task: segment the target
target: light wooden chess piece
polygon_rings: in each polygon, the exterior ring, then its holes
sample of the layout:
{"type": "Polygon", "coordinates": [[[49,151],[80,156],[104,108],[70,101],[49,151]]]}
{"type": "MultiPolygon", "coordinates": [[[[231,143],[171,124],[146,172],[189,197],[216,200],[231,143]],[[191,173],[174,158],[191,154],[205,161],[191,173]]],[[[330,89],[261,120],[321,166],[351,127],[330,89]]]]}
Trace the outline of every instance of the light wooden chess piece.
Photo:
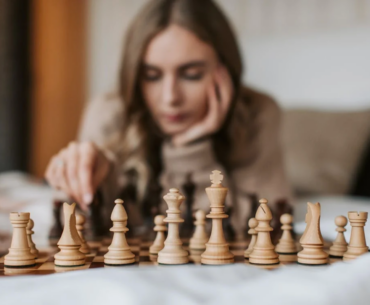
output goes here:
{"type": "Polygon", "coordinates": [[[206,221],[206,213],[202,210],[198,210],[195,214],[195,219],[196,219],[194,223],[195,227],[195,230],[193,235],[189,242],[189,249],[192,250],[203,251],[207,248],[206,247],[205,245],[209,238],[207,234],[205,229],[206,221]]]}
{"type": "Polygon", "coordinates": [[[368,212],[358,212],[352,211],[348,213],[348,218],[350,222],[352,228],[351,230],[350,241],[346,252],[344,253],[343,258],[344,261],[348,261],[354,259],[363,254],[368,252],[369,250],[366,244],[366,240],[365,236],[364,227],[368,217],[368,212]]]}
{"type": "Polygon", "coordinates": [[[113,227],[109,230],[113,232],[113,238],[111,244],[108,248],[109,251],[104,255],[104,261],[105,265],[112,266],[120,266],[135,263],[135,255],[131,251],[129,246],[127,242],[125,234],[129,230],[127,227],[127,221],[128,217],[125,209],[123,206],[123,200],[119,199],[116,199],[114,208],[111,215],[111,219],[113,223],[113,227]]]}
{"type": "Polygon", "coordinates": [[[76,227],[76,217],[75,215],[76,203],[69,205],[66,201],[63,205],[64,219],[64,227],[62,235],[60,239],[57,244],[61,251],[54,255],[55,261],[55,266],[60,267],[72,267],[81,266],[85,264],[85,254],[79,251],[81,244],[81,240],[78,234],[76,227]]]}
{"type": "Polygon", "coordinates": [[[279,260],[282,262],[297,262],[297,255],[298,251],[296,243],[292,235],[292,230],[293,216],[289,214],[284,214],[280,217],[280,221],[282,225],[281,229],[282,229],[283,233],[281,238],[276,246],[275,250],[279,255],[279,260]]]}
{"type": "Polygon", "coordinates": [[[258,221],[254,218],[250,218],[248,222],[249,229],[248,234],[251,235],[251,239],[248,247],[245,251],[244,253],[244,257],[247,259],[249,259],[250,252],[251,253],[252,253],[254,246],[256,242],[257,236],[257,232],[255,229],[258,225],[258,221]]]}
{"type": "Polygon", "coordinates": [[[344,253],[348,250],[347,249],[348,244],[345,239],[344,232],[346,231],[345,227],[347,224],[347,218],[344,216],[337,216],[335,219],[335,223],[337,227],[336,230],[338,233],[336,238],[333,244],[330,248],[329,253],[330,256],[336,258],[342,258],[344,253]]]}
{"type": "Polygon", "coordinates": [[[166,230],[167,232],[167,227],[164,221],[165,217],[166,216],[161,215],[157,215],[154,219],[155,226],[153,231],[157,232],[157,234],[155,239],[152,245],[149,249],[149,253],[152,255],[157,255],[159,251],[160,251],[164,248],[165,234],[166,230]]]}
{"type": "Polygon", "coordinates": [[[321,234],[320,227],[320,223],[321,207],[319,202],[314,204],[309,202],[307,204],[306,224],[306,228],[300,240],[300,243],[303,248],[303,250],[298,253],[298,263],[308,265],[320,265],[328,263],[328,254],[323,250],[324,242],[321,234]]]}
{"type": "Polygon", "coordinates": [[[4,266],[10,268],[32,267],[36,265],[35,254],[31,253],[31,249],[29,245],[27,235],[26,228],[29,222],[30,218],[30,213],[22,213],[12,212],[9,217],[13,228],[13,233],[11,245],[9,249],[9,253],[5,257],[4,262],[4,266]]]}
{"type": "Polygon", "coordinates": [[[221,265],[234,263],[234,255],[230,252],[228,243],[226,243],[223,230],[222,220],[229,217],[224,212],[224,204],[228,189],[224,187],[221,183],[223,179],[223,176],[220,171],[214,170],[210,176],[212,184],[210,187],[206,188],[206,192],[211,205],[210,204],[211,209],[210,213],[206,217],[212,219],[212,229],[210,238],[206,246],[206,250],[201,256],[201,263],[209,265],[221,265]]]}
{"type": "Polygon", "coordinates": [[[35,244],[32,239],[32,235],[34,234],[34,231],[32,230],[34,226],[34,223],[32,219],[30,219],[27,225],[26,229],[28,244],[29,244],[31,253],[34,255],[35,259],[39,258],[38,257],[39,252],[36,247],[35,244]]]}
{"type": "Polygon", "coordinates": [[[90,252],[90,250],[84,237],[83,234],[85,219],[85,217],[84,216],[80,214],[76,214],[76,228],[78,232],[79,236],[81,240],[81,246],[79,250],[83,253],[85,254],[89,254],[90,252]]]}
{"type": "Polygon", "coordinates": [[[171,188],[169,192],[163,197],[167,204],[168,205],[167,216],[164,220],[164,222],[168,223],[168,234],[166,239],[164,243],[165,245],[163,249],[158,252],[158,263],[161,264],[173,265],[178,264],[185,264],[189,262],[189,253],[183,249],[181,240],[179,234],[179,224],[185,221],[180,217],[180,206],[185,198],[176,188],[171,188]]]}
{"type": "Polygon", "coordinates": [[[252,251],[249,256],[249,261],[251,264],[264,265],[275,265],[279,264],[279,256],[275,251],[271,239],[270,233],[274,229],[270,226],[270,222],[272,219],[272,215],[271,211],[267,205],[268,201],[264,199],[259,200],[260,205],[257,210],[255,219],[259,222],[255,229],[258,233],[256,242],[254,246],[252,251]]]}

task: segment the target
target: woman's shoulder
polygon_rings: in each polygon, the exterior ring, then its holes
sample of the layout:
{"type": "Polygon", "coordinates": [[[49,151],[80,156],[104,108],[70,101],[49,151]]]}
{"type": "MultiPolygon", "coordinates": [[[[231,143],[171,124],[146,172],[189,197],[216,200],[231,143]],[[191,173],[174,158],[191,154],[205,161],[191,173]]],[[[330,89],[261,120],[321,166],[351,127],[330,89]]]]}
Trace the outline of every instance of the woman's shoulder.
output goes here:
{"type": "Polygon", "coordinates": [[[247,107],[250,113],[255,119],[262,117],[271,120],[271,119],[275,120],[279,118],[281,114],[281,110],[277,102],[269,95],[256,89],[249,87],[243,87],[241,96],[242,104],[247,107]]]}

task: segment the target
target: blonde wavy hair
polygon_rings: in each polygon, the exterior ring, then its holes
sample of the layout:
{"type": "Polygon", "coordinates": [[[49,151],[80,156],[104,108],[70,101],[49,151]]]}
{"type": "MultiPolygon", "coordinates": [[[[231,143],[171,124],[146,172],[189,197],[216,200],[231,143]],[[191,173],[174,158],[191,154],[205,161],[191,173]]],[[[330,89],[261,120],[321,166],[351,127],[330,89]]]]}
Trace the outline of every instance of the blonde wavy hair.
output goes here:
{"type": "MultiPolygon", "coordinates": [[[[231,109],[235,103],[241,84],[242,62],[238,46],[232,29],[226,17],[217,5],[212,0],[152,0],[141,10],[132,23],[127,33],[120,72],[119,92],[124,108],[123,126],[119,134],[117,152],[122,160],[125,173],[134,177],[139,199],[145,195],[149,180],[157,178],[161,169],[160,150],[160,145],[165,136],[161,134],[151,117],[150,113],[145,104],[140,89],[140,76],[142,64],[142,59],[146,49],[152,38],[172,24],[177,24],[192,32],[199,38],[213,47],[222,63],[226,66],[233,82],[235,94],[231,109]]],[[[229,111],[229,115],[220,131],[213,137],[217,140],[222,138],[232,111],[229,111]]]]}

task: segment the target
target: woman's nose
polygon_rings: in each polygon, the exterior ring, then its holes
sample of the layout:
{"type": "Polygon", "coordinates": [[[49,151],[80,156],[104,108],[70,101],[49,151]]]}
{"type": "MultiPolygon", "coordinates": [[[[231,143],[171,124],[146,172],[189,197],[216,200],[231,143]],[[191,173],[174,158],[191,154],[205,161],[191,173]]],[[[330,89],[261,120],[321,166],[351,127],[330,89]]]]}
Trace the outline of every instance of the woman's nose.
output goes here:
{"type": "Polygon", "coordinates": [[[180,103],[178,88],[175,77],[170,76],[172,77],[167,77],[164,82],[163,91],[162,95],[163,103],[168,106],[174,106],[180,103]]]}

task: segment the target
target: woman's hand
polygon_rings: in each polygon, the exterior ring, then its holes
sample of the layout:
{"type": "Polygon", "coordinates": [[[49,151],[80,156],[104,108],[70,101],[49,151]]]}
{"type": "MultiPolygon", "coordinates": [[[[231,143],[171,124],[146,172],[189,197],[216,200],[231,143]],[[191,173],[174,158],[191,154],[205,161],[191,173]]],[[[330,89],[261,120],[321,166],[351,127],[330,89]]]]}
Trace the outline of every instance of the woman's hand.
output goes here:
{"type": "Polygon", "coordinates": [[[219,66],[214,73],[212,81],[207,91],[208,101],[208,112],[203,119],[203,120],[195,124],[183,133],[176,135],[172,138],[172,144],[175,146],[182,146],[190,142],[207,135],[212,134],[218,131],[222,125],[227,114],[233,95],[233,87],[231,79],[227,69],[223,66],[219,66]]]}
{"type": "Polygon", "coordinates": [[[87,206],[92,202],[94,194],[97,188],[107,176],[110,168],[110,162],[103,152],[91,142],[84,142],[80,143],[76,142],[71,142],[67,147],[63,149],[56,155],[52,158],[48,165],[45,176],[50,185],[55,188],[63,191],[77,202],[78,202],[83,210],[87,210],[87,206]]]}

